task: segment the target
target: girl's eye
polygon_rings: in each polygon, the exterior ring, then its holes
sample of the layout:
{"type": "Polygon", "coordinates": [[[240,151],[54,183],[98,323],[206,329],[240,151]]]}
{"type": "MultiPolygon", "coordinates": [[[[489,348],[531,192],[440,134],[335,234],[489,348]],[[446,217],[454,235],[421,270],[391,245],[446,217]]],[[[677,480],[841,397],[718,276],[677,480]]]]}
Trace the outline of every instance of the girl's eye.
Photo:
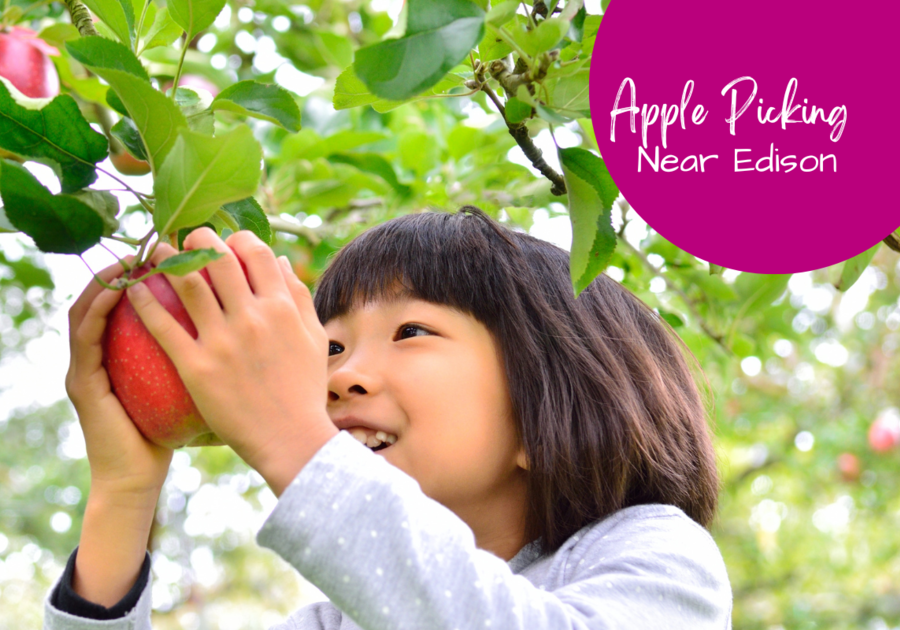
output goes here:
{"type": "MultiPolygon", "coordinates": [[[[419,336],[423,336],[414,332],[410,335],[404,336],[407,331],[417,331],[426,335],[431,335],[432,333],[418,325],[412,324],[404,324],[399,327],[397,331],[400,339],[419,336]]],[[[339,343],[331,341],[329,345],[329,357],[340,353],[343,351],[343,347],[339,343]]]]}
{"type": "MultiPolygon", "coordinates": [[[[430,335],[431,333],[418,325],[414,324],[403,324],[398,330],[401,338],[403,338],[403,333],[409,330],[418,331],[422,332],[426,335],[430,335]]],[[[411,335],[414,336],[421,336],[416,334],[411,335]]]]}

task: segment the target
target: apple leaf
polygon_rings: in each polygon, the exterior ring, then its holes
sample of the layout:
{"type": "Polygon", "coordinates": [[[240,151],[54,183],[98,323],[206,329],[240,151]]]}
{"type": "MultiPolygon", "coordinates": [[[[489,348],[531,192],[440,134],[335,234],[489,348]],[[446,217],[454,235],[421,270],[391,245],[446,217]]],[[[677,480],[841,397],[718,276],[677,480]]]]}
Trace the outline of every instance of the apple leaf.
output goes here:
{"type": "Polygon", "coordinates": [[[856,256],[845,261],[842,266],[840,280],[834,285],[837,290],[844,291],[848,290],[859,278],[863,272],[871,262],[883,242],[879,240],[874,246],[864,251],[856,256]]]}
{"type": "Polygon", "coordinates": [[[222,91],[212,102],[211,109],[216,110],[225,110],[269,121],[277,124],[292,132],[300,131],[301,124],[301,115],[295,100],[288,91],[277,85],[262,84],[251,80],[236,83],[222,91]]]}
{"type": "Polygon", "coordinates": [[[103,236],[109,237],[119,229],[119,222],[116,217],[120,210],[118,198],[108,191],[101,191],[86,189],[71,194],[71,196],[79,200],[94,210],[101,218],[104,224],[103,236]]]}
{"type": "Polygon", "coordinates": [[[432,95],[443,94],[455,87],[462,85],[465,79],[459,75],[451,73],[444,76],[436,85],[409,99],[397,101],[380,98],[370,92],[366,86],[355,74],[352,65],[339,75],[336,81],[333,103],[334,108],[338,110],[365,105],[371,105],[376,112],[383,113],[390,111],[404,104],[425,98],[432,95]]]}
{"type": "Polygon", "coordinates": [[[137,159],[147,161],[147,156],[145,147],[138,131],[134,123],[130,118],[126,116],[119,120],[111,129],[111,134],[122,143],[131,155],[137,159]]]}
{"type": "Polygon", "coordinates": [[[505,109],[507,122],[513,124],[523,122],[531,116],[532,112],[532,106],[524,102],[513,96],[508,99],[505,109]]]}
{"type": "Polygon", "coordinates": [[[513,34],[516,40],[527,54],[534,56],[552,49],[562,40],[569,30],[570,21],[560,17],[554,17],[543,20],[535,30],[528,30],[522,27],[513,30],[513,34]]]}
{"type": "Polygon", "coordinates": [[[248,126],[242,125],[227,133],[214,138],[182,128],[172,149],[155,178],[154,191],[157,201],[153,219],[158,232],[164,235],[207,221],[223,204],[243,199],[252,195],[257,189],[263,152],[248,126]]]}
{"type": "MultiPolygon", "coordinates": [[[[95,70],[117,70],[131,74],[144,80],[149,84],[149,75],[133,52],[123,44],[100,37],[85,37],[72,41],[68,41],[65,46],[70,55],[85,66],[95,70]]],[[[105,78],[100,72],[96,73],[105,78]]]]}
{"type": "Polygon", "coordinates": [[[112,30],[122,43],[129,45],[133,44],[134,32],[134,8],[131,0],[83,0],[85,5],[112,30]]]}
{"type": "Polygon", "coordinates": [[[158,47],[167,47],[174,43],[182,34],[183,30],[171,17],[167,7],[163,7],[156,14],[153,22],[145,36],[142,45],[141,52],[158,47]]]}
{"type": "Polygon", "coordinates": [[[108,143],[105,137],[93,129],[85,119],[74,99],[67,95],[60,95],[52,99],[29,99],[23,95],[5,79],[0,76],[0,147],[24,158],[49,164],[60,179],[63,192],[71,192],[90,185],[96,179],[95,164],[103,160],[108,154],[108,143]]]}
{"type": "Polygon", "coordinates": [[[225,0],[168,0],[167,5],[171,18],[188,34],[186,40],[191,41],[195,35],[212,24],[225,5],[225,0]]]}
{"type": "Polygon", "coordinates": [[[381,155],[376,153],[347,153],[345,154],[333,154],[328,158],[331,162],[351,165],[363,172],[374,174],[382,179],[404,198],[413,192],[410,186],[400,183],[390,162],[381,155]]]}
{"type": "Polygon", "coordinates": [[[709,267],[709,275],[717,275],[721,276],[725,268],[725,267],[717,265],[713,263],[708,263],[709,267]]]}
{"type": "Polygon", "coordinates": [[[255,198],[249,197],[238,201],[224,204],[220,212],[229,216],[236,225],[237,229],[230,226],[232,231],[247,230],[251,231],[264,242],[271,245],[273,234],[267,216],[255,198]]]}
{"type": "Polygon", "coordinates": [[[469,0],[410,0],[406,33],[403,38],[385,41],[357,50],[353,67],[356,74],[375,96],[396,101],[408,99],[434,86],[480,42],[484,34],[485,13],[479,6],[469,0]]]}
{"type": "Polygon", "coordinates": [[[151,275],[163,273],[179,276],[183,276],[187,274],[201,269],[211,262],[220,258],[224,255],[212,248],[203,248],[205,249],[188,250],[167,258],[147,273],[141,277],[142,280],[151,275]]]}
{"type": "Polygon", "coordinates": [[[570,258],[570,273],[576,297],[606,268],[616,246],[616,235],[611,223],[611,209],[619,192],[602,159],[582,148],[568,148],[558,150],[568,192],[568,204],[573,236],[570,258]]]}
{"type": "Polygon", "coordinates": [[[100,215],[93,209],[76,198],[68,195],[53,195],[24,167],[12,161],[0,160],[0,191],[7,219],[16,228],[31,237],[39,249],[46,253],[80,254],[98,243],[104,231],[104,222],[100,215]]]}

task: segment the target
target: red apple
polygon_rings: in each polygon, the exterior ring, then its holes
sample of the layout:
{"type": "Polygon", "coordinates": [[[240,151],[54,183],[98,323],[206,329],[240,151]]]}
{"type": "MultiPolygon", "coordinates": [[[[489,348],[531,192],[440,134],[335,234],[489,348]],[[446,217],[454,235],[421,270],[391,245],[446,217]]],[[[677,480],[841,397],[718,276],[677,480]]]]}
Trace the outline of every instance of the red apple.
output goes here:
{"type": "Polygon", "coordinates": [[[36,32],[24,28],[14,27],[7,31],[0,31],[0,76],[6,78],[24,95],[31,98],[51,98],[59,94],[59,79],[55,67],[47,54],[58,54],[57,50],[36,37],[36,32]]]}
{"type": "Polygon", "coordinates": [[[869,442],[872,449],[877,452],[886,452],[896,448],[900,440],[900,415],[895,408],[889,408],[879,413],[870,428],[868,435],[869,442]]]}
{"type": "MultiPolygon", "coordinates": [[[[192,399],[172,362],[143,324],[125,294],[109,315],[103,341],[103,364],[108,373],[113,391],[140,432],[150,441],[171,448],[222,445],[222,441],[209,428],[192,399]]],[[[143,281],[157,299],[176,320],[196,339],[198,334],[195,326],[174,290],[163,274],[157,274],[148,277],[143,281]]],[[[140,278],[151,269],[148,265],[134,271],[134,277],[140,278]]],[[[205,268],[200,273],[212,287],[211,280],[205,268]]],[[[241,261],[246,276],[246,269],[241,261]]]]}
{"type": "Polygon", "coordinates": [[[144,175],[150,172],[151,168],[148,162],[134,158],[131,154],[124,150],[116,154],[110,154],[110,160],[118,172],[124,175],[133,176],[144,175]]]}
{"type": "Polygon", "coordinates": [[[853,482],[859,479],[861,470],[860,463],[858,458],[855,454],[845,452],[840,454],[837,460],[838,468],[844,481],[849,482],[853,482]]]}

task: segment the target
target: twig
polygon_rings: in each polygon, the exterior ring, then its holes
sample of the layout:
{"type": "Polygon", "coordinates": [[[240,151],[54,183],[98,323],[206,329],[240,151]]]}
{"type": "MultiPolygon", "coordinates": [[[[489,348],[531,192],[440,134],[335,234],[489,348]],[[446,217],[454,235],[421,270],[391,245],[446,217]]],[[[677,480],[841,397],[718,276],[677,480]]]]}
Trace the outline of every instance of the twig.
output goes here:
{"type": "Polygon", "coordinates": [[[272,229],[277,231],[291,234],[303,237],[314,246],[318,244],[321,240],[311,229],[301,225],[294,224],[276,216],[269,215],[267,218],[272,229]]]}
{"type": "Polygon", "coordinates": [[[80,0],[63,0],[71,16],[72,22],[83,37],[92,36],[100,36],[93,25],[92,18],[90,12],[80,0]]]}
{"type": "Polygon", "coordinates": [[[529,136],[527,126],[523,123],[510,124],[506,119],[505,108],[489,85],[485,83],[482,88],[498,109],[506,122],[509,132],[533,166],[553,184],[550,193],[556,196],[561,196],[567,193],[566,184],[564,178],[545,162],[542,156],[542,151],[537,147],[529,136]]]}
{"type": "Polygon", "coordinates": [[[619,237],[619,241],[625,245],[633,254],[637,256],[652,274],[666,281],[666,285],[672,289],[682,300],[703,331],[723,348],[728,356],[734,356],[733,351],[727,346],[722,335],[713,331],[698,312],[694,303],[683,291],[661,272],[636,248],[626,240],[620,231],[619,237]]]}

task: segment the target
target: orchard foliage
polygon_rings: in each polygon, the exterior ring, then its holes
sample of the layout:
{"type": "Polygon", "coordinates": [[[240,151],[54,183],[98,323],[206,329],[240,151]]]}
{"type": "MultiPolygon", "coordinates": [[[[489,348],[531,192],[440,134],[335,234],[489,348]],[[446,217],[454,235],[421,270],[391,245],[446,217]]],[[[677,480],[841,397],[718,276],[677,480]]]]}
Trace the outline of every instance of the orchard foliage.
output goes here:
{"type": "MultiPolygon", "coordinates": [[[[290,259],[298,275],[311,286],[335,251],[367,227],[406,213],[477,205],[511,228],[541,234],[563,222],[571,231],[571,278],[575,296],[601,272],[620,281],[654,309],[681,336],[704,369],[723,480],[720,516],[712,532],[725,556],[735,593],[735,628],[858,628],[874,622],[900,623],[896,538],[897,484],[897,450],[876,454],[866,440],[875,416],[900,402],[896,384],[900,290],[895,235],[846,263],[802,275],[761,275],[725,270],[684,252],[648,227],[620,195],[596,149],[588,103],[588,73],[606,2],[563,1],[411,0],[360,0],[89,0],[0,2],[3,25],[33,29],[48,48],[62,88],[52,99],[28,98],[5,78],[0,83],[0,246],[26,250],[22,256],[0,253],[0,358],[9,359],[43,331],[55,304],[42,253],[81,255],[98,247],[148,258],[158,238],[181,245],[189,230],[208,224],[222,236],[247,228],[290,259]],[[145,167],[149,175],[133,178],[116,172],[124,156],[145,167]],[[847,453],[859,460],[859,476],[839,472],[847,453]]],[[[256,547],[252,537],[275,496],[228,448],[179,450],[159,507],[150,546],[154,559],[154,628],[220,627],[224,618],[244,628],[267,627],[317,594],[282,561],[256,547]]],[[[72,407],[63,402],[41,410],[20,410],[0,422],[0,626],[37,627],[41,597],[76,542],[89,481],[72,407]]],[[[185,252],[166,273],[186,273],[209,262],[213,252],[185,252]]]]}

